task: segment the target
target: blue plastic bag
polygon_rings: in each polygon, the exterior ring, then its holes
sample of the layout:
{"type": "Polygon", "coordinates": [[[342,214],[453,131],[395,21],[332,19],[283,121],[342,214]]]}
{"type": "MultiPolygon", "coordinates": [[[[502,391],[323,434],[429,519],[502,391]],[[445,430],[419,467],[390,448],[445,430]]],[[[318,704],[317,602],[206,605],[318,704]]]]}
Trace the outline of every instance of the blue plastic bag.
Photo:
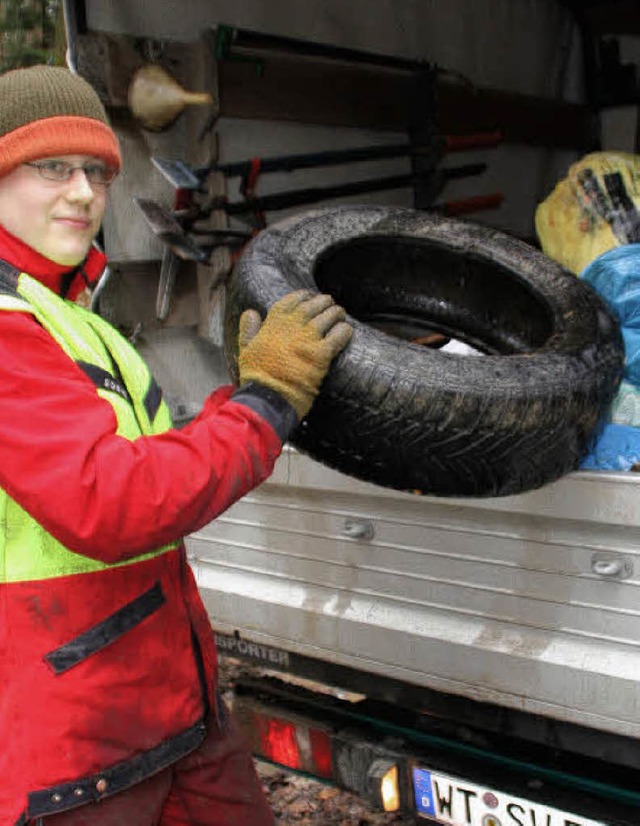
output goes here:
{"type": "Polygon", "coordinates": [[[595,259],[583,271],[579,277],[592,286],[607,303],[619,320],[625,345],[625,379],[635,385],[640,387],[640,244],[629,244],[611,250],[595,259]]]}
{"type": "Polygon", "coordinates": [[[629,471],[633,465],[640,463],[640,428],[610,423],[605,426],[593,449],[581,463],[581,469],[602,470],[614,470],[629,471]]]}
{"type": "MultiPolygon", "coordinates": [[[[636,388],[640,388],[640,244],[628,244],[616,248],[605,253],[594,260],[583,270],[580,277],[591,285],[607,303],[619,320],[625,347],[625,380],[636,388]]],[[[627,470],[640,461],[640,428],[611,422],[604,427],[591,452],[581,463],[582,469],[627,470]]]]}

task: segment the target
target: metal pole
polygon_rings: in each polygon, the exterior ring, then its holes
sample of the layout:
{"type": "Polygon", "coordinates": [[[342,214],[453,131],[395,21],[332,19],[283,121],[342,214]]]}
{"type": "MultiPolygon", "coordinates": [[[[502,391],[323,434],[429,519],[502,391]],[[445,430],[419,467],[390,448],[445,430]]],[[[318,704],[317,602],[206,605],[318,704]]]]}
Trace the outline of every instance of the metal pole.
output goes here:
{"type": "Polygon", "coordinates": [[[72,72],[77,74],[77,38],[78,32],[77,19],[76,0],[63,0],[62,6],[65,32],[67,41],[66,62],[69,68],[72,72]]]}

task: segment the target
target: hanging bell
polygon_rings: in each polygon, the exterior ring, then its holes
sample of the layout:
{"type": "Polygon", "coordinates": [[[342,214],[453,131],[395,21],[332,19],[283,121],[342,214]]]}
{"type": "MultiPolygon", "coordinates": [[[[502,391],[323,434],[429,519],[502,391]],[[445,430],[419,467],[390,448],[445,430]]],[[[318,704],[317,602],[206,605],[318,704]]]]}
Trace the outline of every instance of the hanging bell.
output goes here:
{"type": "Polygon", "coordinates": [[[132,113],[145,129],[152,131],[161,131],[170,125],[179,115],[187,105],[204,105],[211,104],[214,98],[208,93],[188,92],[167,72],[161,66],[154,64],[147,64],[138,69],[133,76],[128,89],[128,104],[132,113]]]}

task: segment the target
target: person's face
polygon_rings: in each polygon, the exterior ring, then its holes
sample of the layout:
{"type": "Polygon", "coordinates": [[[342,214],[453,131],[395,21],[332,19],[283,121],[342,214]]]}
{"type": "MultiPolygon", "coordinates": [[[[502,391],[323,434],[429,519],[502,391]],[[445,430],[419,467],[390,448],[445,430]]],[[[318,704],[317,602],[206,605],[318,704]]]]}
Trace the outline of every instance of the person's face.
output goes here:
{"type": "MultiPolygon", "coordinates": [[[[43,178],[37,168],[24,164],[0,178],[0,224],[8,231],[42,255],[59,264],[73,266],[79,264],[85,257],[101,223],[106,205],[107,186],[96,184],[90,185],[83,170],[77,168],[67,181],[54,181],[43,178]]],[[[102,163],[99,159],[85,155],[61,155],[54,158],[78,166],[88,163],[102,163]]]]}

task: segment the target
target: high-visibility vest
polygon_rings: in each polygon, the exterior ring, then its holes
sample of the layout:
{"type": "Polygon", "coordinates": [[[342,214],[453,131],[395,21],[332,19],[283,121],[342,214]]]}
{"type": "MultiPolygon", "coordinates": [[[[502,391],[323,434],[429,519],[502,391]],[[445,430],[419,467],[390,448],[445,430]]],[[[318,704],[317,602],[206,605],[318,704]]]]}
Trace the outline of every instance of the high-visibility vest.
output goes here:
{"type": "MultiPolygon", "coordinates": [[[[198,746],[205,734],[205,719],[213,701],[215,647],[211,629],[181,542],[176,542],[110,565],[68,549],[0,488],[0,773],[0,823],[20,823],[61,812],[123,790],[175,761],[198,746]]],[[[97,315],[56,295],[34,278],[0,261],[0,310],[30,313],[93,383],[99,396],[112,406],[117,422],[117,434],[127,439],[162,433],[171,427],[170,413],[144,361],[118,332],[97,315]]]]}
{"type": "MultiPolygon", "coordinates": [[[[110,325],[97,315],[58,296],[34,278],[2,264],[0,268],[0,310],[12,310],[31,313],[96,386],[98,394],[112,405],[118,423],[117,434],[128,439],[164,432],[172,426],[170,413],[157,384],[144,362],[132,346],[110,325]]],[[[5,535],[5,547],[1,549],[0,582],[22,581],[93,572],[108,567],[106,563],[70,551],[37,524],[18,504],[12,500],[0,509],[11,522],[10,538],[5,535]]],[[[115,564],[128,565],[178,546],[170,545],[115,564]]],[[[0,497],[9,497],[0,488],[0,497]]]]}

